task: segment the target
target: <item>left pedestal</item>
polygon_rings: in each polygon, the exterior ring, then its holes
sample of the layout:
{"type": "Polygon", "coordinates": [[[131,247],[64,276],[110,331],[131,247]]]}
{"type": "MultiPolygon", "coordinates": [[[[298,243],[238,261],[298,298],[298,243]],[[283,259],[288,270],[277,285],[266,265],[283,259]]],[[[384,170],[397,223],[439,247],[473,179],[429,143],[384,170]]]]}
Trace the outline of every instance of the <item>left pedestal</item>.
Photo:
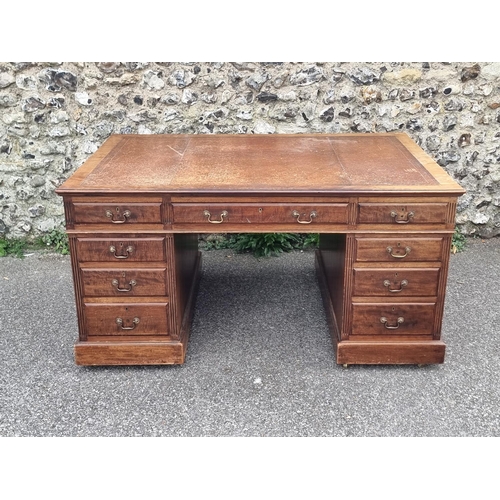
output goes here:
{"type": "Polygon", "coordinates": [[[140,233],[94,233],[71,231],[69,233],[79,330],[79,340],[75,347],[75,360],[78,365],[131,365],[184,364],[201,267],[201,254],[198,250],[198,239],[196,234],[175,234],[162,232],[140,233]]]}

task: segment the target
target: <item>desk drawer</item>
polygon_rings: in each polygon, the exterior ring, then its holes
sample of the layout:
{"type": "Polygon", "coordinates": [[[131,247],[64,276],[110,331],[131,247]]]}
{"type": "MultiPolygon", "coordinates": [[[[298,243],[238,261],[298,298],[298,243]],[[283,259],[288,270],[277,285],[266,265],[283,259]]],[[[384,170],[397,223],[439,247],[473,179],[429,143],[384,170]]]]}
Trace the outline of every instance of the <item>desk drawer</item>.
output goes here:
{"type": "Polygon", "coordinates": [[[84,296],[89,297],[99,297],[112,296],[119,297],[142,296],[162,296],[166,295],[166,268],[131,268],[102,269],[98,268],[81,268],[84,296]]]}
{"type": "Polygon", "coordinates": [[[79,262],[112,262],[165,261],[165,249],[164,238],[158,237],[152,237],[149,238],[77,238],[77,253],[79,262]]]}
{"type": "Polygon", "coordinates": [[[368,304],[354,303],[352,309],[353,311],[351,336],[372,335],[379,335],[383,336],[396,335],[431,335],[433,332],[433,327],[435,311],[435,303],[420,303],[416,304],[402,303],[394,303],[388,304],[378,303],[368,304]]]}
{"type": "Polygon", "coordinates": [[[431,238],[417,238],[401,236],[400,238],[356,238],[356,261],[361,262],[365,261],[382,262],[395,262],[440,261],[442,256],[443,238],[439,237],[431,238]]]}
{"type": "Polygon", "coordinates": [[[448,207],[447,203],[401,203],[359,203],[358,224],[390,224],[395,226],[399,226],[421,224],[445,224],[448,207]]]}
{"type": "Polygon", "coordinates": [[[168,303],[142,304],[116,304],[86,303],[84,307],[88,336],[123,336],[159,335],[168,336],[168,303]]]}
{"type": "Polygon", "coordinates": [[[438,284],[439,268],[425,268],[421,269],[404,267],[398,268],[375,269],[365,268],[354,269],[354,277],[353,296],[385,296],[390,297],[413,296],[436,296],[438,284]]]}
{"type": "Polygon", "coordinates": [[[298,225],[309,224],[348,224],[348,203],[299,203],[295,204],[279,203],[231,203],[227,204],[221,203],[173,203],[173,222],[179,224],[294,224],[298,225]]]}
{"type": "Polygon", "coordinates": [[[161,203],[129,203],[125,201],[119,203],[83,202],[73,202],[73,211],[74,223],[79,224],[87,223],[90,224],[105,224],[107,223],[117,225],[121,224],[125,225],[143,223],[161,223],[161,203]]]}

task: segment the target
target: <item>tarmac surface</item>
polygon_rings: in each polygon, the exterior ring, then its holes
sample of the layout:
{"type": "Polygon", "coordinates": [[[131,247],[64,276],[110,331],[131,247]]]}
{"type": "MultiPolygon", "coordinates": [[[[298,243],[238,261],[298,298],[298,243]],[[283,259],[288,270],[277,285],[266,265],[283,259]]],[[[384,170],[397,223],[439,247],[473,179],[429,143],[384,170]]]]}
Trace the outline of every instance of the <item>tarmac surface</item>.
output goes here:
{"type": "Polygon", "coordinates": [[[489,240],[469,239],[465,251],[451,256],[442,337],[447,345],[445,364],[422,366],[336,366],[315,271],[313,251],[295,252],[262,260],[225,250],[203,251],[203,271],[185,364],[180,366],[126,367],[79,367],[74,364],[73,347],[78,335],[69,257],[37,251],[23,259],[0,257],[0,436],[360,436],[496,437],[500,435],[500,238],[489,240]]]}

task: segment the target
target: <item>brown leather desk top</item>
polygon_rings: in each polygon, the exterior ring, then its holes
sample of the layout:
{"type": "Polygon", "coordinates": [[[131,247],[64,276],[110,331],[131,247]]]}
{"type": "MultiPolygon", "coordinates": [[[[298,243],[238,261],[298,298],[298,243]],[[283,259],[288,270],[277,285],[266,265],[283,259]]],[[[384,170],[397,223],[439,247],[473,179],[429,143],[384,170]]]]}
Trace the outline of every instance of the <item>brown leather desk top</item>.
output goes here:
{"type": "Polygon", "coordinates": [[[400,192],[459,195],[465,192],[453,179],[404,133],[391,134],[319,134],[271,135],[114,135],[78,169],[76,173],[55,191],[59,194],[66,194],[110,192],[129,193],[255,194],[318,194],[375,194],[400,192]]]}

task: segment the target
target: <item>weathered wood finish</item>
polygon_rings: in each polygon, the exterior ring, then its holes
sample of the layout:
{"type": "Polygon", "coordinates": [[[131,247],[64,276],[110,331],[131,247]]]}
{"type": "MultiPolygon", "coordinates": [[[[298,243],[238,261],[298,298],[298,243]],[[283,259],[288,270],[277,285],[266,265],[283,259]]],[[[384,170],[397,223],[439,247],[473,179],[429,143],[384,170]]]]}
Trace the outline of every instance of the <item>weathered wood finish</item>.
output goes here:
{"type": "Polygon", "coordinates": [[[117,135],[112,137],[56,191],[64,198],[67,230],[70,240],[80,340],[74,348],[77,365],[177,364],[184,363],[201,264],[196,233],[267,232],[320,233],[320,246],[316,254],[316,266],[338,364],[443,363],[446,345],[440,340],[451,236],[453,232],[457,197],[465,191],[405,134],[306,134],[300,135],[117,135]]]}

